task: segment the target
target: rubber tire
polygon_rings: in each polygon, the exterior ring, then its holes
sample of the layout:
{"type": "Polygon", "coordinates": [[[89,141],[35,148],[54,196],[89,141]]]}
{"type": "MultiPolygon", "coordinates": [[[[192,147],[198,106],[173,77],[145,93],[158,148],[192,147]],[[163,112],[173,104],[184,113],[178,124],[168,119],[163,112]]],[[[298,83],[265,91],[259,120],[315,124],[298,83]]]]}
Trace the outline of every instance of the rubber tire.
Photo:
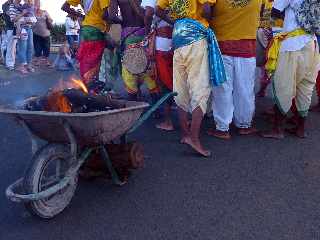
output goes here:
{"type": "MultiPolygon", "coordinates": [[[[33,157],[32,164],[27,171],[24,180],[23,185],[25,193],[35,193],[39,192],[39,188],[40,180],[41,176],[47,165],[53,159],[61,159],[70,167],[72,163],[72,159],[69,146],[68,145],[54,144],[49,144],[37,151],[37,153],[33,157]]],[[[62,190],[63,192],[59,198],[58,204],[54,206],[49,206],[45,204],[49,202],[46,200],[33,201],[25,203],[26,209],[33,215],[45,219],[49,219],[54,217],[60,213],[69,205],[76,190],[78,181],[78,175],[74,180],[72,185],[68,185],[65,189],[62,190]]]]}

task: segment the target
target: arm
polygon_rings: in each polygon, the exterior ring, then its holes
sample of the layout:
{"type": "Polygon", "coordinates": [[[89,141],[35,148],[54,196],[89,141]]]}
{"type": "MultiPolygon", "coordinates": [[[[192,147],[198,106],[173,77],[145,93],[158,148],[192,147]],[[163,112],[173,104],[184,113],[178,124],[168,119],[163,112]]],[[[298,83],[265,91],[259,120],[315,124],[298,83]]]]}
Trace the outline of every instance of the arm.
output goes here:
{"type": "Polygon", "coordinates": [[[46,17],[47,20],[52,24],[53,23],[53,19],[52,19],[47,11],[44,11],[44,13],[46,17]]]}
{"type": "Polygon", "coordinates": [[[206,20],[211,21],[213,17],[213,11],[212,4],[210,3],[204,3],[203,6],[203,16],[206,20]]]}
{"type": "Polygon", "coordinates": [[[147,34],[150,32],[153,19],[154,13],[155,13],[154,8],[147,6],[145,10],[144,22],[147,34]]]}
{"type": "Polygon", "coordinates": [[[71,14],[69,15],[74,15],[79,17],[82,18],[83,16],[82,14],[78,12],[74,9],[72,9],[70,4],[67,2],[66,2],[62,5],[61,9],[65,12],[71,14]]]}
{"type": "Polygon", "coordinates": [[[108,23],[115,24],[122,24],[122,20],[118,17],[118,11],[119,5],[117,0],[111,0],[110,3],[110,5],[108,9],[108,16],[106,16],[106,20],[108,23]]]}
{"type": "Polygon", "coordinates": [[[144,13],[144,9],[138,4],[136,0],[128,0],[129,2],[129,3],[137,15],[142,19],[144,19],[145,15],[144,13]]]}

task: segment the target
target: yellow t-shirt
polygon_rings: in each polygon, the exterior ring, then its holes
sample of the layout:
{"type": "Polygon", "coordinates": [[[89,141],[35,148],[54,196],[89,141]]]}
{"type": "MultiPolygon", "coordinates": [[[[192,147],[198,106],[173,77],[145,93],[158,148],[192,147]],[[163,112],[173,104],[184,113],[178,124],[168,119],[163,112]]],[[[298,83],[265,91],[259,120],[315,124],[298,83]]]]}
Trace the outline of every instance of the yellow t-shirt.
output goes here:
{"type": "MultiPolygon", "coordinates": [[[[88,13],[86,14],[85,18],[82,23],[83,26],[90,26],[95,27],[99,29],[103,32],[105,32],[109,30],[109,26],[103,19],[104,9],[108,8],[110,3],[110,0],[94,0],[92,7],[88,13]]],[[[81,4],[82,0],[67,0],[67,1],[71,6],[75,6],[76,7],[81,4]]]]}
{"type": "Polygon", "coordinates": [[[252,40],[256,39],[256,32],[259,25],[260,13],[261,6],[262,0],[217,0],[214,9],[214,15],[210,25],[214,30],[216,34],[218,41],[241,40],[252,40]]]}
{"type": "Polygon", "coordinates": [[[203,12],[203,4],[208,3],[213,4],[217,1],[215,0],[157,0],[157,5],[162,9],[169,9],[171,15],[174,19],[189,18],[196,20],[200,22],[206,27],[210,26],[209,25],[208,21],[202,16],[203,12]]]}

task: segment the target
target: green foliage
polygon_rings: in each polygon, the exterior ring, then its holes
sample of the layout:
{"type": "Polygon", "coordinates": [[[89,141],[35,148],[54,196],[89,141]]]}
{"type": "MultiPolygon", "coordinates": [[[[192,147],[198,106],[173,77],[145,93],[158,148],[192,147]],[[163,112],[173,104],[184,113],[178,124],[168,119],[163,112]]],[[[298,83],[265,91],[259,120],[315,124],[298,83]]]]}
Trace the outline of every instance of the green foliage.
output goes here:
{"type": "Polygon", "coordinates": [[[54,24],[53,27],[52,31],[51,29],[52,43],[62,43],[66,41],[66,35],[65,37],[66,31],[66,29],[64,24],[54,24]]]}

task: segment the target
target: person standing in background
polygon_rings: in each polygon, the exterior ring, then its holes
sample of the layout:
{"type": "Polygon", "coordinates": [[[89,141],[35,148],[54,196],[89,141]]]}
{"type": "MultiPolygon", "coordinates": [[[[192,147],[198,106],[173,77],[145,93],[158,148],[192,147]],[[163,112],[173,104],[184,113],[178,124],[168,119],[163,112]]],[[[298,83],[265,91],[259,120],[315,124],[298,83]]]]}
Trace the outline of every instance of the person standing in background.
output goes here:
{"type": "Polygon", "coordinates": [[[66,29],[66,33],[67,41],[70,47],[74,47],[74,43],[78,43],[79,41],[79,37],[80,25],[78,19],[78,18],[76,15],[68,14],[66,18],[65,25],[66,29]]]}
{"type": "Polygon", "coordinates": [[[7,45],[6,39],[6,35],[4,15],[3,13],[0,13],[0,64],[5,64],[5,59],[6,43],[7,45]]]}
{"type": "MultiPolygon", "coordinates": [[[[18,57],[20,65],[16,70],[22,74],[26,74],[30,72],[34,72],[35,71],[33,67],[32,68],[33,46],[33,38],[32,23],[27,20],[23,23],[21,25],[21,35],[18,40],[18,50],[19,48],[18,57]]],[[[12,4],[10,4],[9,9],[9,14],[11,21],[12,21],[16,24],[19,20],[20,18],[25,16],[26,13],[20,10],[22,6],[21,4],[21,0],[14,0],[12,4]]],[[[18,36],[16,36],[16,31],[14,37],[18,38],[18,36]]]]}
{"type": "Polygon", "coordinates": [[[43,10],[40,9],[40,6],[36,6],[36,12],[35,10],[37,20],[36,24],[33,27],[33,37],[34,43],[35,57],[34,64],[37,66],[42,65],[42,64],[46,66],[51,66],[51,64],[49,60],[50,50],[51,40],[50,38],[53,20],[52,19],[49,15],[47,11],[43,10]]]}
{"type": "Polygon", "coordinates": [[[14,34],[15,36],[14,31],[15,27],[14,26],[14,22],[10,19],[9,12],[9,8],[10,6],[13,2],[13,0],[7,0],[2,6],[6,28],[5,27],[6,35],[6,43],[7,41],[6,50],[5,65],[7,69],[11,71],[14,70],[15,65],[16,51],[17,39],[15,39],[14,34]]]}

